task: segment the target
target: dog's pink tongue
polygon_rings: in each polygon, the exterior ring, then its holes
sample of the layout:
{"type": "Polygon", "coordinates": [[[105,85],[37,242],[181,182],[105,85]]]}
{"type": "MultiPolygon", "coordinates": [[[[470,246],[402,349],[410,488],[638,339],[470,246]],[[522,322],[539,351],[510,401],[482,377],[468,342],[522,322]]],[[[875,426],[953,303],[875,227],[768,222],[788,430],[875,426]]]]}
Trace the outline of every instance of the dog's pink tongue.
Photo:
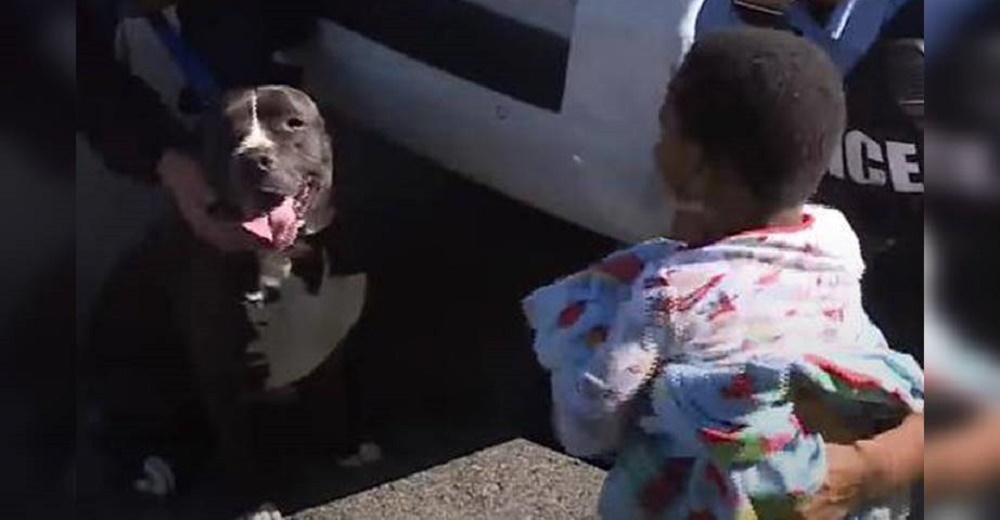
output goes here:
{"type": "Polygon", "coordinates": [[[294,210],[294,198],[286,197],[280,204],[265,214],[251,220],[243,222],[242,227],[259,239],[268,247],[280,250],[288,247],[296,240],[298,229],[298,219],[294,210]]]}

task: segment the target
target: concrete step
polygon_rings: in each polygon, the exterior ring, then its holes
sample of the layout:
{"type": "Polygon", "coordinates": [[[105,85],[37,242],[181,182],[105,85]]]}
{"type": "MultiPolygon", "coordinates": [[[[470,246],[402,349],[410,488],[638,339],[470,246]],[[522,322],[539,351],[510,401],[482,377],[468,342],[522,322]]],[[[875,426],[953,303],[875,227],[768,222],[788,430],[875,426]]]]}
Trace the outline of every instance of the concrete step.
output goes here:
{"type": "Polygon", "coordinates": [[[547,520],[596,518],[596,504],[605,472],[577,460],[525,440],[515,440],[482,450],[473,454],[316,508],[303,511],[291,517],[296,520],[449,519],[532,519],[547,520]]]}

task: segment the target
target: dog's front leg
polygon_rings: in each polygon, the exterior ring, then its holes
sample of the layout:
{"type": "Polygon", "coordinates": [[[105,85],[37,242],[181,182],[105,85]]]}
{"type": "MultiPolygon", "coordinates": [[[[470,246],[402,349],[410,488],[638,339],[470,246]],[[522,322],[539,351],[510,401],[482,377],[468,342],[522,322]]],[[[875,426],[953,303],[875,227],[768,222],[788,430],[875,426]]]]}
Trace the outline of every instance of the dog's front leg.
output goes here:
{"type": "Polygon", "coordinates": [[[238,488],[237,493],[248,492],[255,483],[253,467],[254,438],[245,369],[245,349],[248,342],[247,322],[240,298],[240,293],[233,263],[230,259],[211,251],[203,250],[193,256],[188,287],[190,291],[186,313],[188,319],[191,357],[205,407],[214,430],[217,456],[227,481],[238,488]]]}

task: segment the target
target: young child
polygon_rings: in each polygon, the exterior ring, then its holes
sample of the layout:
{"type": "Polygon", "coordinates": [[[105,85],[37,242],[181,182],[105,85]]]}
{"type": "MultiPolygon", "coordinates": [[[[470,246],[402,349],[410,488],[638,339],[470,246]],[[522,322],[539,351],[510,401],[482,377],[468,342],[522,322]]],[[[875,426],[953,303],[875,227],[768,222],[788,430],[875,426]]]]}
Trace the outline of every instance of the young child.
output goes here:
{"type": "MultiPolygon", "coordinates": [[[[845,109],[840,76],[822,50],[789,33],[758,29],[715,32],[695,43],[670,85],[662,113],[662,139],[656,150],[660,169],[678,208],[674,234],[683,241],[655,240],[615,254],[595,266],[535,292],[524,303],[540,363],[551,372],[555,430],[568,452],[585,457],[615,456],[615,464],[603,487],[600,516],[610,519],[790,519],[800,502],[819,490],[827,471],[823,441],[847,442],[866,437],[923,408],[923,374],[912,358],[892,351],[862,308],[860,282],[864,268],[856,236],[840,212],[805,204],[816,189],[844,128],[845,109]]],[[[905,497],[891,503],[872,504],[851,518],[905,518],[905,497]]]]}

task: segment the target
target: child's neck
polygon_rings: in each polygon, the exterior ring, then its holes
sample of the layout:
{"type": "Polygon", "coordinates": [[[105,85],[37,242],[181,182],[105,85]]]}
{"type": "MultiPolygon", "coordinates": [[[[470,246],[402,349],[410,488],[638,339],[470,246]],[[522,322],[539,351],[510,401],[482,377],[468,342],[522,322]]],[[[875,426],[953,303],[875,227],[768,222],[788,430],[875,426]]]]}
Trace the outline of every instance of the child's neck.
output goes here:
{"type": "Polygon", "coordinates": [[[707,231],[704,242],[711,243],[733,236],[752,231],[773,228],[785,228],[800,225],[803,221],[803,206],[798,206],[763,215],[734,211],[729,214],[729,218],[715,222],[707,231]]]}
{"type": "Polygon", "coordinates": [[[793,208],[785,209],[773,214],[766,218],[763,226],[757,228],[765,228],[788,227],[796,226],[802,223],[803,217],[803,206],[798,206],[793,208]]]}

